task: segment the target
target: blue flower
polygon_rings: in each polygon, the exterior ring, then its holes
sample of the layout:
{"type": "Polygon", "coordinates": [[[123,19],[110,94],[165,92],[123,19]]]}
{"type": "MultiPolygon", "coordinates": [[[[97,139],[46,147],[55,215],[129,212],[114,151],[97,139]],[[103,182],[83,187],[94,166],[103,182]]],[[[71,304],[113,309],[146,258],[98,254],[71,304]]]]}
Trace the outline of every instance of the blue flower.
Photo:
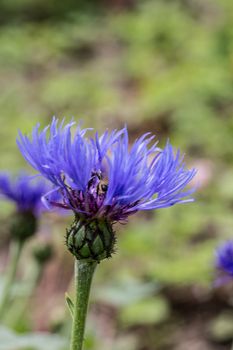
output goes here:
{"type": "Polygon", "coordinates": [[[17,176],[13,176],[9,174],[1,172],[0,175],[0,197],[4,198],[15,203],[18,213],[31,213],[37,217],[42,211],[46,209],[41,200],[41,198],[45,193],[49,191],[49,187],[44,180],[36,181],[32,180],[32,176],[22,172],[17,176]]]}
{"type": "Polygon", "coordinates": [[[219,271],[232,278],[233,278],[233,240],[228,240],[219,246],[216,251],[216,266],[219,271]]]}
{"type": "Polygon", "coordinates": [[[186,203],[194,200],[190,197],[194,191],[193,187],[186,190],[186,185],[191,181],[196,173],[196,169],[186,169],[179,151],[175,153],[169,141],[163,150],[157,147],[157,142],[153,143],[154,136],[149,133],[143,135],[139,138],[129,147],[128,133],[126,127],[121,130],[105,131],[100,137],[97,132],[93,137],[86,137],[91,129],[82,129],[78,126],[72,138],[71,129],[75,123],[72,121],[64,126],[64,120],[60,123],[54,117],[51,124],[41,131],[39,123],[33,130],[31,138],[20,133],[17,142],[20,150],[24,157],[29,163],[55,186],[54,190],[60,193],[62,201],[53,201],[48,196],[44,196],[49,205],[73,210],[80,218],[89,219],[105,218],[109,222],[125,220],[129,215],[141,210],[149,210],[168,207],[178,203],[186,203]]]}

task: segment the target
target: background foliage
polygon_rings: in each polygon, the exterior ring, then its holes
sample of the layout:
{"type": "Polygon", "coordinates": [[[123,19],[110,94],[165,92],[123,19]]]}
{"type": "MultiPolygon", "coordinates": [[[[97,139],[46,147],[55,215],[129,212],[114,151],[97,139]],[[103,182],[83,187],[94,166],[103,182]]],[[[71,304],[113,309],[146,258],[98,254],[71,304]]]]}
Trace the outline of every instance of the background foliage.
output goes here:
{"type": "MultiPolygon", "coordinates": [[[[53,116],[82,119],[85,126],[102,129],[122,126],[127,123],[132,139],[147,130],[157,134],[163,146],[168,137],[174,145],[186,153],[187,164],[198,168],[198,189],[195,203],[137,216],[127,226],[119,227],[119,249],[113,260],[102,263],[96,276],[86,349],[136,349],[140,350],[163,349],[228,349],[232,338],[233,316],[230,298],[231,286],[217,290],[213,288],[214,273],[213,254],[217,242],[232,237],[233,173],[233,2],[229,0],[109,1],[86,1],[2,0],[0,7],[0,140],[0,168],[14,171],[26,165],[15,144],[18,129],[28,133],[36,122],[46,125],[53,116]]],[[[39,238],[53,241],[55,255],[46,268],[30,301],[31,308],[23,310],[21,322],[15,322],[19,303],[11,310],[5,323],[19,333],[46,330],[67,339],[70,325],[68,314],[63,306],[63,293],[68,290],[72,275],[72,258],[64,252],[63,239],[65,225],[70,219],[47,215],[42,222],[39,238]]],[[[30,250],[35,242],[31,242],[21,264],[23,281],[33,272],[29,272],[30,250]]],[[[7,232],[2,224],[2,272],[6,263],[7,232]]],[[[4,223],[12,208],[1,203],[1,219],[4,223]]],[[[28,299],[27,292],[17,293],[20,287],[16,286],[17,300],[28,299]]],[[[52,349],[52,343],[41,341],[45,349],[52,349]]],[[[19,349],[26,349],[22,339],[19,349]]],[[[13,349],[11,345],[5,345],[4,350],[13,349]]],[[[30,350],[35,345],[28,340],[30,350]]],[[[9,335],[5,327],[1,332],[9,335]]],[[[54,342],[57,349],[57,337],[54,342]]]]}

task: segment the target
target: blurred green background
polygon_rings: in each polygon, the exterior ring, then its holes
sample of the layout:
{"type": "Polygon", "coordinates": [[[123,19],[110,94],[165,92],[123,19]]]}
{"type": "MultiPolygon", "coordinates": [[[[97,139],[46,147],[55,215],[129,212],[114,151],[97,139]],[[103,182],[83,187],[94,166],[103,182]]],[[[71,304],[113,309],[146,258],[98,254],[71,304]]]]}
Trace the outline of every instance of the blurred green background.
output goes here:
{"type": "MultiPolygon", "coordinates": [[[[69,0],[65,2],[52,0],[2,0],[0,6],[0,170],[15,170],[27,166],[16,146],[15,140],[18,128],[27,133],[39,121],[43,127],[49,123],[53,115],[81,120],[84,126],[102,130],[115,127],[120,128],[126,123],[132,139],[149,130],[156,134],[162,146],[168,139],[185,153],[188,166],[194,166],[199,170],[195,183],[199,185],[195,203],[134,216],[126,226],[119,226],[118,252],[113,259],[102,263],[96,274],[85,346],[85,350],[113,349],[118,350],[200,350],[229,349],[233,336],[232,286],[213,288],[215,273],[213,263],[215,246],[221,241],[232,237],[233,217],[233,7],[232,0],[185,0],[149,1],[125,0],[93,1],[69,0]]],[[[64,231],[71,218],[61,218],[52,213],[43,218],[39,234],[28,246],[20,265],[21,283],[15,287],[15,300],[2,328],[0,350],[37,349],[42,350],[65,349],[71,322],[64,303],[64,293],[67,289],[72,296],[72,258],[64,249],[64,231]],[[36,285],[33,295],[29,298],[25,288],[34,272],[31,254],[33,247],[43,240],[51,241],[54,247],[54,256],[46,266],[36,285]],[[47,331],[52,334],[48,339],[33,332],[47,331]]],[[[7,260],[8,239],[2,223],[2,245],[1,270],[3,275],[7,260]]],[[[11,206],[1,203],[0,219],[4,223],[12,210],[11,206]]]]}

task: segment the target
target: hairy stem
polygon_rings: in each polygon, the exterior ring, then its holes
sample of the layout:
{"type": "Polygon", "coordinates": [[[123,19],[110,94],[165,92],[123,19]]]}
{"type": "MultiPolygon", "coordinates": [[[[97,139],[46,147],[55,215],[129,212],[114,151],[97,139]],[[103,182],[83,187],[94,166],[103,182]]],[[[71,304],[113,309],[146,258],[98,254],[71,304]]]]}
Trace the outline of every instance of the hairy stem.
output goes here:
{"type": "Polygon", "coordinates": [[[71,344],[70,350],[82,350],[83,342],[84,338],[85,324],[87,312],[90,290],[93,276],[97,262],[86,262],[75,260],[75,293],[76,293],[74,305],[73,323],[72,327],[71,344]]]}
{"type": "Polygon", "coordinates": [[[8,269],[6,277],[5,283],[0,302],[0,320],[2,320],[7,309],[8,308],[11,296],[11,288],[14,282],[16,274],[18,264],[22,249],[24,243],[21,241],[17,240],[13,240],[10,247],[10,256],[8,265],[8,269]]]}

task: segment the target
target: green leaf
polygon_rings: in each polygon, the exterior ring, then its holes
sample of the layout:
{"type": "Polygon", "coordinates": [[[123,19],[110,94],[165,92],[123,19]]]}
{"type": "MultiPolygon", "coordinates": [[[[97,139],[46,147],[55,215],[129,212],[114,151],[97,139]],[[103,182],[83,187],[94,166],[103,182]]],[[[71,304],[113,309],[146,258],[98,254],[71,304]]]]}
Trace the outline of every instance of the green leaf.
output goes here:
{"type": "Polygon", "coordinates": [[[125,327],[143,324],[156,324],[161,322],[165,320],[169,317],[169,307],[165,298],[160,297],[150,298],[151,299],[142,300],[134,304],[129,305],[122,309],[120,313],[120,319],[123,325],[127,326],[125,327]]]}
{"type": "Polygon", "coordinates": [[[208,328],[208,332],[211,339],[218,342],[227,342],[232,340],[233,328],[233,315],[231,312],[227,311],[222,313],[212,320],[208,328]]]}
{"type": "Polygon", "coordinates": [[[106,302],[110,304],[115,306],[120,307],[134,303],[153,294],[158,290],[158,286],[154,283],[143,283],[139,281],[134,279],[130,280],[128,279],[127,281],[123,281],[116,284],[109,285],[102,288],[97,289],[95,295],[96,299],[102,302],[106,302]]]}
{"type": "Polygon", "coordinates": [[[67,345],[65,339],[58,335],[52,335],[48,333],[42,332],[18,334],[5,327],[1,326],[0,329],[0,337],[1,341],[0,346],[0,350],[24,350],[28,349],[33,350],[64,350],[67,345]]]}
{"type": "Polygon", "coordinates": [[[73,319],[74,309],[74,304],[70,297],[69,297],[68,293],[65,293],[65,299],[71,315],[73,319]]]}

